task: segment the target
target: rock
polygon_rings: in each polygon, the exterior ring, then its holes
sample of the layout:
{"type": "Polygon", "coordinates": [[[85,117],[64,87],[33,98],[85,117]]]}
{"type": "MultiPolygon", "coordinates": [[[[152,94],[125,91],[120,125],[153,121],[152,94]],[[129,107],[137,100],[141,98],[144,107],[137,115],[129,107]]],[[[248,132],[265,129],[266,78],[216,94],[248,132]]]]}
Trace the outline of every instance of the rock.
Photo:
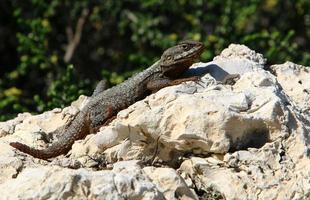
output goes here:
{"type": "Polygon", "coordinates": [[[187,82],[180,85],[164,88],[118,113],[117,118],[107,126],[102,127],[98,133],[88,135],[85,139],[76,141],[69,153],[47,161],[35,159],[12,148],[8,143],[12,141],[21,141],[34,147],[43,148],[49,143],[55,141],[61,132],[51,133],[57,128],[70,121],[89,100],[84,96],[67,108],[52,110],[36,116],[25,113],[12,120],[0,123],[0,191],[4,199],[57,199],[61,198],[74,199],[253,199],[310,199],[310,165],[309,161],[310,151],[310,126],[308,82],[310,77],[308,68],[289,62],[279,65],[273,65],[266,69],[266,59],[260,54],[243,45],[232,44],[211,62],[194,64],[186,75],[202,75],[200,82],[187,82]],[[227,75],[239,74],[240,78],[233,85],[225,85],[223,81],[227,75]]]}
{"type": "Polygon", "coordinates": [[[284,92],[295,102],[298,107],[305,111],[309,112],[310,110],[310,82],[309,84],[310,76],[310,72],[308,68],[300,65],[295,64],[291,62],[285,62],[287,63],[276,65],[274,65],[270,66],[270,68],[276,76],[279,83],[283,89],[284,92]]]}
{"type": "Polygon", "coordinates": [[[306,199],[310,197],[309,178],[310,163],[309,159],[303,156],[303,147],[302,142],[298,136],[286,141],[277,141],[266,145],[259,149],[249,149],[245,151],[238,151],[226,154],[222,163],[216,164],[208,162],[209,158],[203,159],[194,157],[189,160],[183,162],[179,170],[184,178],[191,177],[191,181],[193,181],[201,193],[211,196],[215,194],[228,199],[288,199],[306,199]]]}
{"type": "Polygon", "coordinates": [[[226,49],[224,49],[220,55],[215,57],[212,62],[204,63],[199,63],[195,64],[188,70],[187,75],[195,75],[200,76],[203,74],[209,74],[213,77],[218,81],[223,81],[228,75],[237,74],[241,75],[247,72],[257,71],[258,70],[262,70],[266,61],[262,54],[257,53],[244,45],[232,44],[226,49]]]}
{"type": "Polygon", "coordinates": [[[253,50],[249,49],[247,46],[238,44],[230,44],[228,48],[224,49],[220,54],[220,55],[215,57],[213,60],[230,59],[238,59],[247,60],[251,62],[255,65],[262,65],[266,64],[266,58],[264,58],[262,54],[258,53],[253,50]]]}
{"type": "Polygon", "coordinates": [[[286,104],[289,100],[281,94],[281,90],[274,76],[268,72],[261,69],[260,70],[244,73],[239,81],[233,86],[210,84],[208,75],[204,77],[199,84],[187,83],[178,86],[165,88],[128,108],[120,112],[117,118],[108,126],[103,127],[100,132],[94,135],[90,135],[84,140],[75,144],[72,149],[72,157],[79,158],[84,156],[91,157],[97,157],[105,153],[108,161],[139,159],[157,154],[158,158],[165,162],[172,161],[179,156],[187,152],[207,155],[211,153],[224,154],[229,151],[250,148],[259,148],[268,143],[287,136],[287,127],[292,126],[289,120],[292,115],[286,104]],[[183,88],[193,88],[189,91],[195,91],[194,94],[183,88]]]}
{"type": "Polygon", "coordinates": [[[1,148],[0,155],[0,184],[4,183],[6,181],[16,177],[23,166],[23,162],[15,156],[14,152],[9,148],[7,144],[0,142],[0,150],[1,148]]]}
{"type": "Polygon", "coordinates": [[[162,172],[161,177],[155,177],[154,172],[150,169],[143,169],[138,165],[136,161],[123,162],[115,163],[112,170],[95,171],[84,169],[73,170],[54,166],[52,167],[28,168],[19,174],[18,177],[0,185],[1,198],[6,199],[181,199],[182,196],[192,199],[197,199],[195,195],[188,189],[185,183],[179,182],[183,180],[170,169],[156,169],[162,172]],[[156,181],[155,185],[148,176],[149,173],[156,181]],[[169,182],[173,185],[166,186],[161,184],[169,182]],[[172,181],[179,181],[174,185],[172,181]]]}
{"type": "Polygon", "coordinates": [[[284,94],[287,95],[290,100],[289,104],[294,112],[293,111],[294,116],[298,119],[296,123],[301,123],[295,129],[301,129],[297,131],[302,137],[302,139],[306,147],[305,151],[310,157],[310,136],[309,132],[310,128],[310,86],[309,82],[310,78],[310,72],[307,67],[295,64],[291,62],[285,62],[284,64],[274,65],[270,67],[271,71],[275,74],[280,85],[283,90],[284,94]]]}
{"type": "Polygon", "coordinates": [[[291,62],[286,62],[286,63],[278,65],[274,65],[270,66],[270,68],[277,77],[277,80],[283,89],[283,90],[287,96],[288,95],[294,103],[295,106],[298,106],[301,111],[304,112],[310,113],[310,82],[309,84],[310,77],[310,73],[308,68],[300,65],[295,64],[291,62]]]}
{"type": "Polygon", "coordinates": [[[0,122],[0,138],[10,134],[13,134],[15,132],[15,128],[18,124],[22,123],[23,120],[30,117],[32,115],[29,113],[24,113],[20,114],[14,119],[4,122],[0,122]]]}
{"type": "Polygon", "coordinates": [[[178,175],[174,169],[168,168],[145,167],[143,170],[157,187],[161,193],[163,193],[166,199],[198,199],[198,196],[192,191],[189,188],[186,184],[184,180],[178,175]]]}

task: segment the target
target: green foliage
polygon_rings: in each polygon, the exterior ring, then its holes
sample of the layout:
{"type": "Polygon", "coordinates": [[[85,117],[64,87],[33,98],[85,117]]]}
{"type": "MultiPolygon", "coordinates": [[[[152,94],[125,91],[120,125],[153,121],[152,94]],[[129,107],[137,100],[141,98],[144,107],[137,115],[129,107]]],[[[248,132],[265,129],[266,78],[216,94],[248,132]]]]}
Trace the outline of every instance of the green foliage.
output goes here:
{"type": "Polygon", "coordinates": [[[11,117],[20,112],[39,112],[56,107],[62,107],[67,105],[81,94],[90,95],[96,82],[103,78],[107,79],[112,85],[119,83],[134,73],[148,66],[158,59],[164,49],[169,47],[184,39],[191,39],[203,41],[207,47],[201,59],[207,62],[231,43],[242,43],[259,52],[263,53],[270,63],[280,63],[288,60],[305,65],[309,65],[310,59],[309,49],[310,27],[310,2],[306,0],[254,0],[244,1],[222,0],[126,0],[122,1],[108,0],[97,0],[93,1],[79,0],[74,1],[64,0],[37,0],[21,1],[14,0],[0,2],[0,42],[0,58],[2,67],[0,69],[0,121],[11,117]],[[75,46],[69,59],[63,59],[68,53],[72,42],[75,46]]]}

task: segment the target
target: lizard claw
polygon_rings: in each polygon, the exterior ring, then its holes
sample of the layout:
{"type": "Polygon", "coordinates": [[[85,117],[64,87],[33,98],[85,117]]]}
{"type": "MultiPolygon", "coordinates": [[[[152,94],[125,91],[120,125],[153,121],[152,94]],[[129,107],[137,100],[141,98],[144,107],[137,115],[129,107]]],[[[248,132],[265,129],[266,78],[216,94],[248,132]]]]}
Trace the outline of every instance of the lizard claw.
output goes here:
{"type": "Polygon", "coordinates": [[[220,82],[226,85],[234,85],[240,78],[240,74],[229,74],[220,82]]]}
{"type": "Polygon", "coordinates": [[[204,83],[201,78],[200,76],[193,76],[192,78],[194,79],[192,81],[196,82],[195,83],[203,88],[204,88],[203,82],[204,83]]]}
{"type": "Polygon", "coordinates": [[[191,81],[194,81],[196,83],[201,82],[201,77],[199,76],[194,76],[190,78],[194,79],[191,81]]]}
{"type": "Polygon", "coordinates": [[[193,76],[188,78],[191,79],[193,81],[197,81],[201,80],[201,77],[199,76],[193,76]]]}

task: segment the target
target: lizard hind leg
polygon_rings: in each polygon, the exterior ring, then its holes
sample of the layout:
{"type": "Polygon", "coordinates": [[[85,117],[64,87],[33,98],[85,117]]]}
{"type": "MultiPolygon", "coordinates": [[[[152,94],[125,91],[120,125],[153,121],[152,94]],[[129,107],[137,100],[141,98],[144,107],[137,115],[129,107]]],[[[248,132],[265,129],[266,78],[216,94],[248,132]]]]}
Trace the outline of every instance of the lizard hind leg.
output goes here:
{"type": "Polygon", "coordinates": [[[106,79],[104,79],[100,81],[97,85],[94,91],[93,92],[92,97],[96,96],[102,92],[109,88],[108,85],[108,83],[106,79]]]}

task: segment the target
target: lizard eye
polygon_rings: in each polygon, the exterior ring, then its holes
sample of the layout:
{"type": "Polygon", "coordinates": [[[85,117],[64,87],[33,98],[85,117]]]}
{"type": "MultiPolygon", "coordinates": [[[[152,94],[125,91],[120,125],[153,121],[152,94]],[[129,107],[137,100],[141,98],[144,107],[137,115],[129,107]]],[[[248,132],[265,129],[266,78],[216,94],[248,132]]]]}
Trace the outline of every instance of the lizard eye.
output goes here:
{"type": "Polygon", "coordinates": [[[189,46],[185,44],[183,46],[182,44],[182,48],[185,50],[188,50],[189,48],[189,46]]]}
{"type": "Polygon", "coordinates": [[[166,58],[167,60],[171,60],[173,58],[171,56],[167,56],[166,58]]]}

